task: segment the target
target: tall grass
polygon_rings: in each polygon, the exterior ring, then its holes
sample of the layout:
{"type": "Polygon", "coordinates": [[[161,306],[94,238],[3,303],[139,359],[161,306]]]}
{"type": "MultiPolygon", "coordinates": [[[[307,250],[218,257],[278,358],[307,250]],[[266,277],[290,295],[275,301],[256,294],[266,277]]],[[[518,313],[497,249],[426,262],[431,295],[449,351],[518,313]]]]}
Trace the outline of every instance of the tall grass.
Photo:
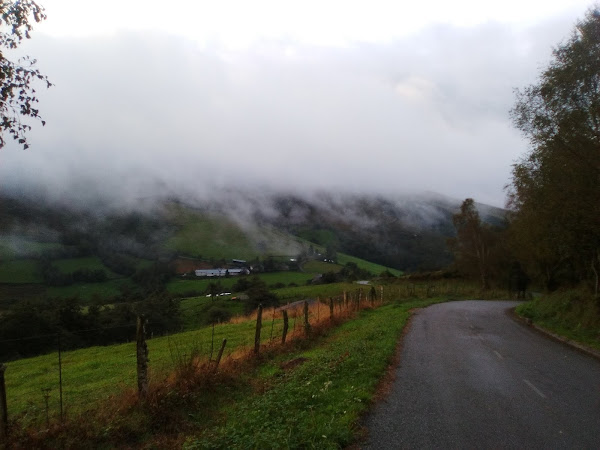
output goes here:
{"type": "MultiPolygon", "coordinates": [[[[134,342],[117,345],[93,347],[61,353],[64,403],[70,414],[79,415],[105,398],[133,387],[135,382],[136,359],[134,342]]],[[[230,322],[169,336],[149,336],[148,346],[151,363],[151,379],[155,382],[160,382],[178,366],[181,361],[193,354],[199,365],[207,363],[211,357],[216,355],[215,348],[226,338],[227,344],[224,359],[235,359],[250,351],[254,344],[256,313],[246,316],[240,316],[230,322]]],[[[46,355],[14,361],[7,364],[6,379],[8,407],[12,416],[29,423],[41,422],[45,416],[42,389],[50,388],[51,397],[49,402],[51,414],[55,416],[58,409],[58,354],[54,352],[46,355]]],[[[261,344],[274,345],[280,341],[283,327],[282,312],[279,308],[264,309],[261,332],[261,344]]],[[[354,291],[349,291],[346,304],[338,289],[335,313],[336,317],[346,317],[354,311],[360,290],[354,285],[354,291]]],[[[288,341],[303,338],[302,319],[302,304],[289,309],[290,328],[288,334],[288,341]]],[[[311,303],[309,310],[309,319],[312,326],[317,327],[329,320],[329,306],[324,301],[311,303]]],[[[369,306],[365,293],[361,294],[363,307],[369,306]]]]}
{"type": "Polygon", "coordinates": [[[562,290],[549,294],[545,294],[517,307],[517,313],[532,320],[533,322],[558,334],[594,347],[600,350],[600,302],[586,286],[575,289],[562,290]]]}
{"type": "MultiPolygon", "coordinates": [[[[214,360],[218,346],[226,337],[228,349],[219,373],[223,381],[233,376],[237,377],[261,361],[251,351],[254,344],[256,317],[256,312],[243,319],[239,318],[231,323],[173,336],[150,339],[148,344],[152,370],[150,394],[143,411],[139,410],[134,388],[135,372],[135,344],[86,349],[63,354],[65,388],[64,392],[67,405],[67,421],[58,427],[56,413],[52,417],[52,433],[56,433],[61,446],[65,446],[66,434],[91,434],[90,438],[96,445],[103,438],[97,434],[107,427],[116,429],[109,433],[111,439],[123,432],[123,421],[130,427],[133,410],[145,417],[144,426],[149,426],[146,420],[180,421],[178,409],[198,387],[215,384],[214,360]],[[93,420],[90,425],[95,431],[79,429],[83,418],[93,420]]],[[[383,298],[366,299],[364,293],[358,289],[334,299],[334,319],[330,315],[330,300],[313,302],[308,308],[310,330],[304,328],[303,303],[286,307],[291,321],[286,344],[281,343],[282,321],[282,309],[276,308],[263,310],[261,334],[261,354],[277,354],[288,348],[295,348],[297,342],[307,342],[358,313],[361,309],[379,306],[383,298]]],[[[42,403],[41,389],[51,386],[57,375],[57,355],[46,356],[10,363],[7,372],[7,386],[10,400],[9,409],[12,414],[12,428],[17,430],[18,439],[35,447],[39,435],[31,434],[36,428],[43,427],[45,413],[42,403]],[[13,401],[16,395],[21,395],[21,403],[13,401]],[[22,413],[16,415],[20,405],[22,413]]],[[[57,409],[56,399],[54,394],[49,407],[57,409]]]]}

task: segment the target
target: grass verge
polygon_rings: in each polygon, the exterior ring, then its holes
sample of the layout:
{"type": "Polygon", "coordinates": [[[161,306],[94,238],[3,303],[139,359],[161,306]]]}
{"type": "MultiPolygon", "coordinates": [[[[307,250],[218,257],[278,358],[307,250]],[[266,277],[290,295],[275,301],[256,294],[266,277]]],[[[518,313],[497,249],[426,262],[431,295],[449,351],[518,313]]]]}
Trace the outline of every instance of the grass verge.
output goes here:
{"type": "Polygon", "coordinates": [[[516,312],[523,317],[530,319],[537,325],[561,336],[596,349],[600,351],[600,302],[593,298],[593,294],[585,288],[559,291],[545,295],[520,305],[516,308],[516,312]]]}
{"type": "Polygon", "coordinates": [[[351,444],[357,436],[359,418],[367,409],[375,394],[377,385],[394,356],[398,340],[413,308],[426,306],[443,300],[437,299],[393,303],[374,310],[365,310],[354,320],[345,323],[317,341],[314,347],[275,357],[261,366],[256,372],[252,384],[259,387],[256,393],[242,396],[216,413],[217,421],[196,436],[188,438],[184,448],[193,449],[239,448],[339,448],[351,444]]]}
{"type": "MultiPolygon", "coordinates": [[[[25,427],[12,426],[12,443],[27,448],[43,446],[66,448],[99,447],[115,447],[170,448],[184,446],[191,448],[300,448],[311,447],[328,448],[346,445],[356,438],[358,419],[368,406],[376,391],[377,384],[393,357],[398,339],[412,308],[442,301],[438,299],[398,302],[375,309],[367,309],[350,315],[351,320],[341,323],[349,316],[343,313],[332,322],[326,314],[321,314],[321,321],[316,320],[310,337],[296,336],[290,323],[291,339],[282,347],[266,337],[260,359],[238,351],[215,372],[198,358],[201,350],[190,351],[186,344],[173,350],[173,342],[169,347],[170,358],[176,357],[174,371],[159,371],[165,374],[153,383],[146,402],[138,402],[134,389],[113,381],[117,388],[108,386],[104,376],[99,391],[107,399],[94,401],[89,378],[77,396],[84,396],[95,405],[86,412],[77,413],[69,407],[68,421],[62,425],[53,419],[49,428],[40,430],[39,425],[27,426],[27,416],[22,416],[20,422],[25,427]]],[[[222,326],[240,328],[242,341],[232,346],[249,348],[243,343],[252,326],[251,321],[222,326]]],[[[84,364],[98,363],[106,372],[107,354],[82,358],[84,364]]],[[[162,357],[158,340],[150,340],[149,344],[153,365],[162,357]]],[[[75,369],[74,353],[65,355],[65,365],[75,369]]],[[[132,357],[130,346],[122,346],[123,354],[118,361],[132,357]]],[[[319,317],[318,304],[312,304],[311,323],[319,317]]],[[[15,375],[18,366],[11,362],[8,369],[15,375]]],[[[84,378],[90,375],[78,370],[73,372],[84,378]]],[[[133,364],[128,363],[128,373],[134,370],[133,364]]],[[[118,353],[113,345],[109,353],[118,353]]],[[[345,302],[339,302],[340,313],[345,302]]],[[[31,360],[23,362],[31,368],[31,360]]],[[[36,413],[28,408],[27,415],[36,413]]],[[[275,320],[275,329],[281,325],[275,320]]],[[[102,351],[98,348],[86,351],[102,351]]]]}

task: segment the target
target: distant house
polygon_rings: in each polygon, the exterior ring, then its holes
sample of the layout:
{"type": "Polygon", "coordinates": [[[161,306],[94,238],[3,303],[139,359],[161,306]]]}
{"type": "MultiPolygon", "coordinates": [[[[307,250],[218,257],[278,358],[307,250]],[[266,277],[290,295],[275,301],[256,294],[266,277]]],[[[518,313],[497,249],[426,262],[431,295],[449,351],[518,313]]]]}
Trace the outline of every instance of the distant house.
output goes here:
{"type": "Polygon", "coordinates": [[[217,268],[215,269],[207,269],[195,270],[195,275],[198,277],[224,277],[228,275],[233,276],[245,275],[249,274],[249,270],[245,268],[232,268],[228,269],[224,268],[217,268]]]}

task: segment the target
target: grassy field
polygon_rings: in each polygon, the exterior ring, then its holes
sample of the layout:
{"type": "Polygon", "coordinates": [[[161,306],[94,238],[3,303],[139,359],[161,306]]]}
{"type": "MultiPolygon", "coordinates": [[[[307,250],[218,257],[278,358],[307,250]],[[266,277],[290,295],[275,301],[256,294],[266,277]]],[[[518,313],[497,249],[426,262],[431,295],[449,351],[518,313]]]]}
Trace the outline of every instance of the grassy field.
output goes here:
{"type": "Polygon", "coordinates": [[[89,301],[95,296],[106,299],[120,294],[120,286],[124,284],[134,286],[130,280],[126,279],[115,279],[104,282],[76,284],[68,286],[49,287],[45,290],[48,297],[75,297],[77,296],[84,301],[89,301]]]}
{"type": "MultiPolygon", "coordinates": [[[[62,353],[62,370],[64,399],[66,407],[73,413],[80,412],[87,407],[108,396],[117,394],[125,388],[134,386],[136,369],[135,342],[125,344],[89,348],[62,353]]],[[[12,415],[25,413],[30,416],[40,415],[43,403],[42,388],[51,388],[50,406],[55,413],[58,406],[58,357],[56,353],[7,363],[6,382],[8,408],[12,415]]],[[[198,330],[164,337],[155,337],[147,341],[151,360],[152,380],[159,380],[174,369],[180,359],[196,350],[204,357],[209,357],[212,338],[210,327],[198,330]]],[[[223,324],[215,327],[215,342],[220,343],[223,338],[228,338],[227,355],[242,345],[249,348],[254,338],[255,325],[252,321],[233,324],[223,324]]],[[[263,341],[268,341],[270,333],[264,332],[263,341]]],[[[271,325],[265,323],[265,331],[271,325]]]]}
{"type": "Polygon", "coordinates": [[[301,239],[268,226],[255,227],[248,225],[243,229],[233,220],[224,215],[201,213],[175,205],[171,205],[171,215],[178,228],[177,232],[166,244],[167,248],[189,256],[201,257],[205,259],[239,259],[252,260],[258,257],[264,258],[268,256],[285,255],[289,258],[298,254],[307,244],[301,239]]]}
{"type": "MultiPolygon", "coordinates": [[[[290,319],[291,340],[284,346],[264,346],[259,359],[245,357],[237,350],[253,346],[255,324],[254,319],[214,327],[214,343],[228,339],[223,375],[216,378],[199,378],[197,387],[180,384],[193,382],[186,370],[193,354],[207,358],[210,353],[211,328],[148,340],[153,394],[147,406],[123,406],[131,402],[135,377],[135,347],[133,343],[63,353],[64,399],[68,421],[64,432],[61,427],[42,437],[36,432],[20,435],[24,446],[35,447],[35,443],[59,447],[138,446],[168,448],[242,448],[341,448],[356,440],[357,425],[361,416],[368,408],[378,384],[394,355],[398,339],[412,309],[441,301],[440,297],[420,301],[394,302],[375,309],[367,309],[339,326],[329,321],[326,305],[314,304],[311,308],[311,322],[317,331],[315,308],[321,307],[321,322],[327,326],[307,340],[300,326],[296,330],[296,319],[290,319]],[[101,404],[115,411],[104,415],[101,404]]],[[[8,363],[6,376],[10,415],[21,425],[38,429],[45,421],[44,401],[41,388],[49,388],[51,421],[57,423],[57,354],[8,363]]],[[[280,337],[282,322],[266,311],[263,317],[262,345],[280,337]]]]}
{"type": "Polygon", "coordinates": [[[350,262],[354,262],[359,267],[369,271],[374,275],[378,275],[382,272],[386,270],[390,271],[393,275],[397,276],[402,275],[402,271],[395,269],[387,268],[384,266],[374,263],[369,262],[362,259],[341,253],[338,253],[338,264],[344,265],[350,262]]]}
{"type": "Polygon", "coordinates": [[[293,283],[300,285],[305,285],[307,281],[311,280],[313,277],[313,273],[295,272],[276,272],[274,273],[267,273],[259,275],[259,278],[263,280],[268,286],[272,286],[278,283],[286,285],[293,283]]]}
{"type": "MultiPolygon", "coordinates": [[[[134,385],[136,367],[135,342],[63,352],[62,357],[64,398],[71,412],[80,412],[98,400],[119,392],[134,385]]],[[[249,349],[254,345],[255,321],[239,319],[229,323],[214,326],[214,337],[210,327],[163,337],[156,336],[148,340],[153,381],[158,381],[174,370],[185,356],[194,353],[205,359],[210,356],[212,343],[220,344],[223,338],[228,339],[226,356],[232,355],[240,348],[249,349]]],[[[6,383],[10,414],[20,414],[40,418],[42,401],[41,389],[48,388],[52,389],[51,406],[56,411],[58,396],[58,357],[56,353],[11,362],[7,364],[6,383]]],[[[281,336],[282,325],[280,312],[276,315],[270,310],[265,310],[261,342],[267,343],[274,336],[281,336]]],[[[189,298],[182,306],[182,311],[193,320],[194,312],[211,305],[208,298],[189,298]]],[[[321,317],[325,318],[326,306],[320,305],[321,317]]],[[[296,330],[296,319],[291,319],[292,329],[296,330]]],[[[320,316],[318,311],[310,313],[316,317],[320,316]]],[[[295,317],[295,313],[290,312],[290,317],[295,317]]],[[[300,327],[298,318],[298,332],[300,327]]]]}
{"type": "Polygon", "coordinates": [[[223,216],[209,216],[179,207],[173,206],[172,214],[179,228],[175,235],[167,241],[166,247],[184,254],[206,258],[224,259],[233,259],[233,258],[250,260],[258,256],[258,253],[244,232],[233,222],[223,216]]]}
{"type": "MultiPolygon", "coordinates": [[[[273,290],[279,299],[281,303],[293,302],[298,300],[302,300],[308,298],[318,298],[316,297],[326,298],[337,295],[341,292],[359,289],[358,285],[351,283],[331,283],[333,284],[299,286],[282,288],[273,290]]],[[[364,287],[365,291],[371,288],[367,287],[364,287]]]]}
{"type": "MultiPolygon", "coordinates": [[[[230,300],[235,293],[230,294],[232,295],[215,297],[215,300],[209,297],[203,296],[186,297],[181,300],[180,306],[184,330],[191,330],[196,329],[207,324],[209,314],[211,309],[218,309],[226,311],[232,316],[240,315],[244,313],[244,305],[242,301],[230,300]]],[[[361,289],[358,285],[351,283],[336,283],[324,285],[307,285],[303,284],[296,287],[288,287],[271,290],[278,298],[283,305],[293,302],[306,299],[314,299],[318,297],[325,299],[336,296],[345,291],[348,292],[361,289]]],[[[294,278],[284,278],[278,277],[274,274],[263,274],[262,278],[268,283],[271,281],[280,282],[283,280],[287,281],[294,278]]],[[[365,299],[370,286],[362,287],[365,299]]],[[[307,275],[298,273],[298,275],[307,275]]]]}
{"type": "Polygon", "coordinates": [[[79,258],[58,259],[51,262],[63,273],[71,273],[81,269],[94,270],[104,270],[109,278],[119,278],[121,275],[116,274],[106,267],[98,257],[83,257],[79,258]]]}
{"type": "Polygon", "coordinates": [[[188,292],[203,292],[207,289],[209,284],[219,282],[224,289],[230,290],[232,285],[236,282],[236,277],[227,278],[208,279],[182,279],[172,280],[167,283],[167,291],[173,294],[185,296],[188,292]]]}
{"type": "Polygon", "coordinates": [[[199,297],[189,297],[181,300],[180,305],[181,316],[184,330],[193,330],[206,325],[211,309],[218,309],[227,311],[232,316],[238,316],[244,314],[244,305],[241,301],[231,300],[231,296],[213,298],[201,296],[199,297]]]}
{"type": "Polygon", "coordinates": [[[305,272],[317,274],[318,273],[322,274],[328,272],[333,272],[337,273],[342,269],[342,265],[329,263],[323,261],[311,260],[304,264],[302,268],[305,272]]]}
{"type": "Polygon", "coordinates": [[[364,310],[357,319],[345,323],[308,349],[278,356],[262,365],[255,376],[257,380],[253,384],[267,387],[265,391],[242,395],[231,402],[225,403],[220,411],[213,411],[214,422],[196,436],[188,438],[184,449],[249,448],[344,448],[355,441],[359,418],[369,408],[378,384],[394,355],[398,339],[406,323],[412,308],[421,307],[441,301],[440,299],[425,300],[391,304],[374,310],[364,310]],[[286,361],[302,361],[296,369],[289,370],[284,369],[286,361]]]}
{"type": "MultiPolygon", "coordinates": [[[[232,286],[240,278],[236,277],[224,278],[200,278],[184,280],[184,279],[171,280],[167,285],[167,290],[171,293],[178,295],[183,295],[189,292],[204,292],[210,283],[220,283],[224,289],[231,290],[232,286]]],[[[299,285],[305,285],[308,280],[312,279],[312,275],[300,272],[270,272],[255,275],[270,286],[280,283],[287,285],[291,283],[295,283],[299,285]]]]}
{"type": "Polygon", "coordinates": [[[13,260],[0,263],[0,283],[21,283],[25,284],[38,283],[42,283],[43,281],[42,277],[38,270],[37,260],[23,259],[21,260],[13,260]]]}

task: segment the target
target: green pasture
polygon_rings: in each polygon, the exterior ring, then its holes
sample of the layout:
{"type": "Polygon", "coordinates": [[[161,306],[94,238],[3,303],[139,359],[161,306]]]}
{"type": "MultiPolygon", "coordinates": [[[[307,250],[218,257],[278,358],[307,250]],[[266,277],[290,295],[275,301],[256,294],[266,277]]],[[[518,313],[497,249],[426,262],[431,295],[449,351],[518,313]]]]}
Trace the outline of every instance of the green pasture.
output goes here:
{"type": "Polygon", "coordinates": [[[268,286],[272,286],[278,283],[281,283],[287,286],[291,283],[294,283],[300,285],[305,285],[307,281],[311,280],[313,278],[313,274],[309,273],[297,272],[273,272],[271,273],[259,274],[259,278],[265,282],[268,286]]]}
{"type": "MultiPolygon", "coordinates": [[[[134,388],[136,381],[136,346],[132,335],[132,342],[124,344],[89,348],[62,353],[62,376],[65,408],[74,413],[93,407],[96,402],[118,394],[126,388],[134,388]]],[[[54,418],[58,410],[58,353],[49,354],[7,363],[6,382],[8,410],[12,417],[23,414],[27,420],[41,420],[43,416],[43,389],[50,389],[50,407],[54,418]]],[[[212,327],[162,337],[155,337],[148,340],[151,376],[152,380],[158,381],[173,370],[194,352],[207,360],[211,353],[212,327]]],[[[214,330],[214,346],[220,345],[223,339],[227,339],[226,357],[241,346],[250,349],[254,342],[255,321],[248,321],[243,323],[215,325],[214,330]]],[[[268,320],[263,321],[262,343],[270,340],[272,325],[274,336],[281,335],[282,323],[278,318],[273,324],[268,320]]],[[[213,358],[218,349],[213,349],[213,358]]]]}
{"type": "Polygon", "coordinates": [[[81,269],[94,270],[104,270],[109,278],[119,278],[121,275],[116,274],[104,265],[100,259],[100,258],[92,256],[93,257],[82,257],[78,258],[58,259],[51,262],[63,273],[71,273],[81,269]]]}
{"type": "Polygon", "coordinates": [[[139,270],[140,269],[144,269],[152,266],[155,262],[156,261],[145,259],[135,258],[131,258],[135,261],[135,268],[139,270]]]}
{"type": "MultiPolygon", "coordinates": [[[[203,292],[207,290],[210,283],[220,283],[224,290],[230,290],[239,277],[213,277],[209,278],[202,278],[180,279],[170,281],[167,285],[167,290],[176,295],[184,295],[188,292],[203,292]]],[[[295,283],[299,285],[305,285],[307,281],[312,278],[311,274],[299,272],[270,272],[250,275],[245,277],[251,277],[256,276],[270,286],[274,285],[278,283],[282,283],[287,286],[291,283],[295,283]]]]}
{"type": "MultiPolygon", "coordinates": [[[[331,283],[333,284],[313,285],[308,285],[293,287],[287,287],[273,290],[282,304],[284,303],[317,297],[326,298],[339,295],[345,291],[348,292],[359,289],[361,287],[352,283],[331,283]]],[[[363,289],[369,289],[368,286],[363,289]]]]}
{"type": "Polygon", "coordinates": [[[72,297],[78,297],[84,301],[89,301],[95,296],[105,299],[119,295],[121,292],[120,287],[124,284],[134,287],[133,283],[129,279],[117,279],[109,280],[105,282],[76,284],[68,286],[57,286],[47,287],[46,291],[47,297],[59,297],[63,298],[72,297]]]}
{"type": "Polygon", "coordinates": [[[0,263],[0,283],[17,283],[21,284],[42,283],[43,281],[41,274],[39,273],[37,261],[32,259],[22,259],[18,260],[13,260],[0,263]]]}
{"type": "Polygon", "coordinates": [[[191,330],[199,328],[201,326],[205,326],[211,310],[216,309],[224,310],[230,313],[232,317],[239,316],[244,314],[244,303],[239,300],[231,300],[231,296],[225,296],[212,298],[203,296],[197,297],[189,297],[185,298],[180,301],[180,316],[182,320],[184,330],[191,330]]]}
{"type": "Polygon", "coordinates": [[[254,259],[258,254],[245,233],[234,223],[223,216],[210,216],[181,208],[173,205],[172,211],[178,230],[166,243],[166,248],[188,255],[219,259],[254,259]]]}
{"type": "MultiPolygon", "coordinates": [[[[93,406],[96,401],[107,398],[135,385],[136,362],[134,336],[132,331],[132,342],[118,345],[92,347],[85,349],[63,352],[62,357],[64,398],[66,407],[73,412],[79,412],[93,406]]],[[[151,375],[153,380],[159,380],[175,369],[192,353],[208,360],[211,353],[211,342],[214,342],[213,357],[217,354],[215,349],[226,337],[227,341],[225,357],[241,347],[249,349],[253,346],[255,334],[255,321],[219,324],[214,327],[214,339],[211,326],[164,337],[154,337],[148,341],[151,375]]],[[[49,354],[7,363],[6,379],[8,406],[11,415],[24,414],[32,420],[42,420],[43,395],[41,390],[49,387],[51,395],[50,406],[55,416],[58,406],[58,353],[49,354]]],[[[244,304],[223,298],[213,301],[205,296],[182,300],[181,308],[184,324],[193,326],[194,315],[213,306],[226,305],[234,311],[242,312],[244,304]]],[[[275,317],[270,310],[265,310],[261,338],[263,343],[281,336],[283,324],[279,317],[275,317]]],[[[339,295],[344,288],[356,290],[358,285],[338,284],[336,292],[333,285],[314,286],[312,293],[316,294],[321,287],[321,297],[339,295]]],[[[51,336],[44,339],[56,339],[51,336]]]]}
{"type": "Polygon", "coordinates": [[[177,295],[185,295],[189,292],[205,292],[211,282],[214,283],[220,282],[221,286],[225,289],[231,289],[231,286],[235,283],[236,279],[235,277],[226,278],[222,277],[220,278],[202,278],[182,279],[172,280],[168,282],[166,287],[168,292],[177,295]]]}
{"type": "Polygon", "coordinates": [[[305,272],[315,274],[322,274],[328,272],[333,272],[338,273],[342,268],[342,266],[338,264],[334,264],[316,260],[311,260],[304,264],[302,268],[305,272]]]}
{"type": "Polygon", "coordinates": [[[382,272],[386,270],[390,271],[393,275],[398,276],[402,275],[403,272],[396,269],[388,268],[384,266],[374,263],[365,260],[341,253],[337,253],[338,264],[345,265],[349,262],[354,262],[357,266],[370,272],[374,275],[377,276],[382,272]]]}
{"type": "Polygon", "coordinates": [[[334,232],[330,230],[318,229],[312,229],[308,230],[302,230],[299,234],[300,237],[305,240],[310,242],[315,243],[321,246],[325,246],[330,243],[334,243],[338,242],[337,236],[334,232]]]}

